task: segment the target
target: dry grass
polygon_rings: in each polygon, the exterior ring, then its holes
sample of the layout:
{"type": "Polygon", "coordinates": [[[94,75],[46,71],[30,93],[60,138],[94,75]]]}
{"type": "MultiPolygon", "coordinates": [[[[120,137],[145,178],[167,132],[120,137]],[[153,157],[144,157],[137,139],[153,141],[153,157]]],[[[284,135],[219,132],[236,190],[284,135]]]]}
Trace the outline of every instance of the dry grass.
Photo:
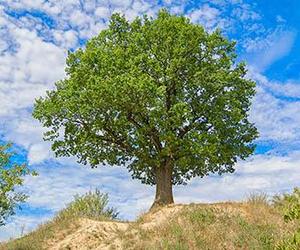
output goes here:
{"type": "Polygon", "coordinates": [[[82,195],[76,195],[73,201],[68,204],[65,208],[58,212],[53,220],[40,226],[37,230],[25,236],[15,240],[10,241],[5,244],[0,244],[0,250],[35,250],[48,249],[60,244],[65,238],[77,232],[82,226],[82,218],[89,219],[96,221],[110,221],[117,218],[118,212],[113,208],[107,207],[108,203],[108,196],[96,189],[95,191],[90,191],[82,195]]]}
{"type": "MultiPolygon", "coordinates": [[[[84,249],[176,249],[180,250],[189,249],[205,249],[210,250],[229,249],[275,249],[278,243],[293,233],[297,225],[294,223],[285,223],[281,212],[271,205],[258,198],[247,202],[241,203],[229,202],[225,203],[207,204],[175,205],[161,208],[141,216],[136,222],[126,223],[118,230],[110,231],[109,227],[105,226],[105,231],[103,228],[105,222],[100,222],[94,227],[99,231],[94,231],[95,237],[85,242],[76,243],[77,236],[76,232],[80,232],[82,237],[87,232],[85,228],[91,228],[91,225],[79,225],[74,221],[54,221],[42,226],[35,232],[18,240],[13,241],[4,246],[2,249],[50,249],[54,245],[61,245],[59,241],[67,243],[65,239],[72,238],[72,243],[68,249],[79,249],[71,246],[81,245],[84,249]],[[74,238],[69,236],[74,234],[74,238]]],[[[95,224],[92,220],[87,220],[86,223],[95,224]]]]}
{"type": "Polygon", "coordinates": [[[79,228],[79,224],[77,219],[73,218],[57,218],[47,223],[43,224],[35,231],[25,236],[15,240],[9,241],[8,243],[0,245],[0,250],[36,250],[47,249],[51,245],[62,240],[62,239],[79,228]]]}
{"type": "Polygon", "coordinates": [[[183,206],[178,212],[174,214],[163,224],[156,227],[147,228],[143,227],[145,220],[141,219],[126,232],[124,232],[119,236],[122,240],[122,249],[176,249],[180,250],[189,249],[209,249],[213,250],[224,249],[274,249],[278,243],[288,235],[292,233],[295,228],[294,224],[287,225],[282,218],[282,214],[268,204],[256,203],[223,203],[208,205],[195,205],[183,206]]]}
{"type": "Polygon", "coordinates": [[[261,205],[266,206],[270,204],[269,198],[267,194],[262,192],[257,192],[253,193],[250,193],[247,198],[246,201],[248,203],[255,205],[261,205]]]}

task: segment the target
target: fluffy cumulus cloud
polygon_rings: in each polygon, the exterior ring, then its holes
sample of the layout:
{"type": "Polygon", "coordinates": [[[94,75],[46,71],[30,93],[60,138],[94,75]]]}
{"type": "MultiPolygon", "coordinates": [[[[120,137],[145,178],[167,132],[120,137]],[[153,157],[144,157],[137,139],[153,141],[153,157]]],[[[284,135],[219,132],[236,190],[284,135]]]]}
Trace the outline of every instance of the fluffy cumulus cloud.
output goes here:
{"type": "Polygon", "coordinates": [[[262,72],[266,69],[273,63],[285,56],[290,52],[294,44],[296,38],[297,32],[292,30],[286,30],[282,28],[278,28],[273,31],[262,37],[258,37],[255,39],[249,39],[247,43],[245,43],[246,52],[250,54],[251,60],[249,57],[249,61],[254,65],[257,71],[262,72]]]}
{"type": "Polygon", "coordinates": [[[239,200],[246,199],[249,194],[262,192],[262,191],[271,196],[285,191],[286,192],[290,191],[293,186],[297,186],[300,170],[298,166],[300,162],[300,151],[296,151],[285,156],[259,155],[253,157],[245,162],[241,162],[237,164],[237,170],[235,174],[231,175],[226,175],[222,178],[215,177],[209,177],[202,180],[194,179],[191,183],[189,188],[184,187],[180,187],[175,190],[177,197],[177,201],[182,202],[212,202],[225,200],[239,200]]]}
{"type": "Polygon", "coordinates": [[[222,177],[215,176],[193,180],[189,185],[175,188],[175,197],[177,202],[208,202],[229,199],[241,199],[249,192],[263,190],[271,194],[291,189],[296,184],[300,174],[299,161],[300,138],[299,134],[300,114],[300,106],[299,85],[296,80],[287,80],[283,83],[266,78],[262,72],[273,63],[289,53],[297,35],[294,31],[284,27],[285,22],[278,17],[279,27],[268,28],[261,24],[262,16],[253,6],[241,0],[219,0],[195,2],[180,0],[151,1],[147,0],[112,0],[96,1],[52,0],[48,1],[36,0],[8,0],[0,3],[0,125],[2,138],[7,141],[13,141],[25,151],[29,164],[39,172],[39,176],[27,178],[24,189],[30,196],[24,210],[9,221],[8,225],[0,228],[0,240],[20,235],[23,227],[26,233],[50,217],[72,199],[73,194],[82,193],[97,187],[111,196],[110,204],[120,210],[122,218],[131,219],[149,207],[153,199],[154,189],[132,180],[126,170],[118,167],[93,169],[79,166],[74,159],[55,159],[50,149],[50,145],[42,140],[43,128],[30,116],[35,99],[54,87],[54,82],[64,77],[65,58],[68,50],[73,50],[84,45],[85,41],[107,26],[109,18],[113,12],[121,12],[130,20],[145,13],[154,16],[161,7],[167,8],[173,13],[187,15],[193,22],[203,24],[210,32],[218,27],[223,29],[226,34],[238,40],[241,53],[247,56],[252,55],[249,76],[258,83],[257,92],[251,111],[251,120],[256,123],[261,136],[258,142],[280,144],[280,149],[292,144],[297,148],[284,154],[274,154],[272,150],[266,154],[255,155],[246,162],[238,164],[236,174],[222,177]]]}
{"type": "Polygon", "coordinates": [[[220,23],[218,19],[219,15],[220,15],[220,11],[216,8],[210,7],[207,3],[200,8],[194,9],[194,10],[190,12],[189,16],[192,22],[204,23],[207,28],[210,29],[216,26],[216,24],[218,24],[220,23]]]}
{"type": "Polygon", "coordinates": [[[257,82],[257,92],[253,102],[251,113],[251,118],[256,124],[260,133],[260,137],[259,140],[276,141],[284,145],[287,144],[296,144],[300,145],[300,130],[299,126],[300,122],[300,97],[299,93],[300,87],[300,83],[290,81],[283,83],[271,81],[251,68],[249,72],[249,77],[257,82]]]}

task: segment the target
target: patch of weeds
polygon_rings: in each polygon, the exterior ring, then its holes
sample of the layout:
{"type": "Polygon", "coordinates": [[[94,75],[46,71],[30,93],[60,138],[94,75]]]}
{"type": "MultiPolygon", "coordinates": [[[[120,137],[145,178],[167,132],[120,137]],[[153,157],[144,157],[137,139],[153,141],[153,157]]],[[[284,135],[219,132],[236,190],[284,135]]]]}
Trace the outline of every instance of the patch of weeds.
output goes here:
{"type": "Polygon", "coordinates": [[[179,239],[176,239],[171,242],[169,240],[165,239],[163,239],[162,244],[162,249],[167,250],[188,250],[190,249],[187,243],[179,239]]]}
{"type": "Polygon", "coordinates": [[[215,222],[216,217],[213,212],[212,209],[204,208],[195,208],[191,210],[186,212],[185,216],[187,217],[192,224],[195,224],[202,227],[209,225],[215,222]]]}
{"type": "Polygon", "coordinates": [[[246,202],[249,204],[255,205],[259,205],[268,206],[269,204],[269,198],[267,194],[262,192],[258,192],[254,193],[250,193],[247,198],[246,202]]]}
{"type": "Polygon", "coordinates": [[[248,249],[271,249],[269,250],[274,249],[274,245],[275,241],[274,236],[274,229],[272,226],[268,225],[252,224],[248,222],[244,219],[240,217],[239,217],[237,222],[240,230],[235,241],[235,245],[238,247],[248,249]]]}
{"type": "Polygon", "coordinates": [[[183,234],[183,229],[179,224],[173,223],[171,227],[170,226],[171,235],[172,235],[176,238],[182,238],[183,234]]]}

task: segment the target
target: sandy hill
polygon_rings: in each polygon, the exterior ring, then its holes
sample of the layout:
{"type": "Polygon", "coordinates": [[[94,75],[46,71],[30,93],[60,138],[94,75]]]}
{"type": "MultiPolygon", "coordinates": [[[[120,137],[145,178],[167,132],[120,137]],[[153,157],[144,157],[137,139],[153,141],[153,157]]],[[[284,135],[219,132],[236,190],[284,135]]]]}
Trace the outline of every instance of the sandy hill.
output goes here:
{"type": "Polygon", "coordinates": [[[243,203],[226,202],[226,203],[180,205],[170,205],[142,215],[137,221],[132,222],[110,221],[99,221],[81,218],[67,221],[53,221],[43,225],[37,230],[21,238],[2,245],[0,249],[32,250],[37,249],[78,249],[82,250],[89,249],[181,249],[210,249],[215,250],[222,249],[274,249],[278,243],[292,233],[297,225],[284,222],[282,214],[274,208],[266,203],[247,202],[243,203]]]}

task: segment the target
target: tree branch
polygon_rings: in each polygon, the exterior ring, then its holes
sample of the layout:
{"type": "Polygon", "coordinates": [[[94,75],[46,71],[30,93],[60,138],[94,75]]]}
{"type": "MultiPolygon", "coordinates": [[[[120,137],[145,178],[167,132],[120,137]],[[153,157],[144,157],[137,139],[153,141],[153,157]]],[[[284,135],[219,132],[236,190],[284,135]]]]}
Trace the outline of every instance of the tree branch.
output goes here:
{"type": "Polygon", "coordinates": [[[129,145],[126,143],[126,139],[122,138],[115,133],[116,132],[110,129],[110,128],[105,125],[104,126],[104,131],[105,131],[111,136],[112,140],[109,139],[105,137],[98,135],[97,136],[101,138],[101,139],[111,143],[113,143],[117,145],[128,153],[133,152],[133,148],[129,145]]]}
{"type": "MultiPolygon", "coordinates": [[[[153,126],[151,129],[150,127],[150,133],[148,134],[150,138],[150,139],[153,143],[157,151],[159,152],[163,149],[162,148],[159,137],[158,132],[153,126]]],[[[142,128],[142,125],[137,122],[134,117],[131,111],[127,115],[127,119],[138,128],[142,128]]],[[[142,116],[139,112],[139,114],[145,123],[149,126],[150,126],[149,120],[146,117],[142,116]]]]}
{"type": "Polygon", "coordinates": [[[81,125],[84,131],[85,130],[89,135],[93,134],[94,135],[101,140],[118,145],[122,150],[128,153],[133,152],[133,148],[129,145],[127,144],[125,139],[120,137],[105,124],[104,125],[103,130],[110,135],[111,139],[107,137],[99,135],[96,134],[91,132],[91,129],[89,125],[85,122],[79,119],[77,119],[72,121],[74,122],[81,125]]]}

